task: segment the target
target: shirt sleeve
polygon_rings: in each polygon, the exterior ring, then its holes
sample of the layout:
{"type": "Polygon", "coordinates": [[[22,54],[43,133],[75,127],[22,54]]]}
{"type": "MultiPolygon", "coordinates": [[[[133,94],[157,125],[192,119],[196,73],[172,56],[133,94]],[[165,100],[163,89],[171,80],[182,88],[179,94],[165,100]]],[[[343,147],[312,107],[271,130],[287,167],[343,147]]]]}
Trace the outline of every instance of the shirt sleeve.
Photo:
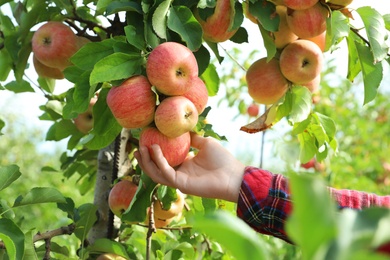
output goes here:
{"type": "MultiPolygon", "coordinates": [[[[237,215],[255,230],[261,233],[277,237],[291,243],[287,236],[284,229],[284,225],[287,218],[291,213],[292,209],[292,201],[286,177],[280,174],[274,174],[268,171],[254,167],[249,166],[245,168],[237,205],[237,215]]],[[[340,190],[332,188],[328,188],[330,194],[334,199],[339,208],[350,208],[359,210],[364,208],[376,206],[390,208],[390,196],[380,196],[369,193],[351,190],[340,190]]]]}

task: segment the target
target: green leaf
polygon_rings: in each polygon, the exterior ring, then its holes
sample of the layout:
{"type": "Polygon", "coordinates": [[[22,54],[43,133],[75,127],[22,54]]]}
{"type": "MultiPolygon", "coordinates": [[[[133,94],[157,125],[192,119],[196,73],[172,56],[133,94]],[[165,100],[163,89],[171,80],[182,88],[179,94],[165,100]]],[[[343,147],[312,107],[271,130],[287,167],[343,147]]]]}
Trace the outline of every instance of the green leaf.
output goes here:
{"type": "Polygon", "coordinates": [[[326,41],[326,45],[325,50],[327,50],[332,46],[334,46],[341,42],[344,38],[348,37],[350,30],[348,18],[342,13],[336,10],[331,13],[333,14],[327,19],[326,41]]]}
{"type": "Polygon", "coordinates": [[[335,238],[337,234],[336,215],[336,206],[331,199],[328,191],[321,179],[306,175],[290,174],[290,181],[291,193],[294,200],[294,209],[286,223],[286,230],[288,235],[302,250],[303,259],[323,259],[330,241],[335,238]]]}
{"type": "Polygon", "coordinates": [[[168,12],[170,8],[171,2],[171,0],[166,0],[162,2],[161,2],[155,10],[152,16],[152,25],[156,34],[162,39],[167,39],[167,18],[168,12]]]}
{"type": "Polygon", "coordinates": [[[240,27],[237,31],[229,40],[235,43],[241,44],[242,43],[248,42],[248,34],[247,30],[243,27],[240,27]]]}
{"type": "Polygon", "coordinates": [[[219,90],[220,79],[215,66],[214,64],[210,63],[206,70],[205,70],[201,76],[202,80],[204,80],[206,86],[207,88],[209,97],[210,96],[216,96],[219,90]]]}
{"type": "Polygon", "coordinates": [[[13,207],[36,204],[45,203],[64,203],[66,200],[62,193],[57,190],[57,189],[50,187],[33,187],[24,197],[20,196],[16,199],[14,204],[13,207]]]}
{"type": "Polygon", "coordinates": [[[38,77],[38,83],[41,88],[49,93],[53,93],[55,86],[56,80],[51,78],[42,77],[38,77]]]}
{"type": "Polygon", "coordinates": [[[210,58],[211,58],[209,50],[203,45],[201,45],[201,46],[195,53],[194,51],[194,55],[197,61],[198,67],[198,71],[199,75],[202,75],[209,65],[210,63],[210,58]]]}
{"type": "Polygon", "coordinates": [[[276,9],[275,4],[269,1],[265,0],[260,0],[255,2],[249,1],[249,12],[259,20],[262,26],[265,30],[269,32],[273,32],[278,31],[280,19],[279,15],[275,15],[276,9]]]}
{"type": "Polygon", "coordinates": [[[274,41],[269,32],[260,24],[258,24],[259,29],[261,33],[263,39],[264,47],[266,48],[267,52],[267,61],[269,61],[276,55],[277,51],[274,41]]]}
{"type": "Polygon", "coordinates": [[[168,16],[168,22],[167,24],[169,29],[179,34],[182,40],[186,43],[187,47],[193,51],[199,49],[202,43],[202,38],[203,32],[201,27],[199,23],[193,15],[191,10],[187,7],[183,6],[174,6],[170,8],[168,16]]]}
{"type": "Polygon", "coordinates": [[[348,68],[347,79],[352,82],[355,78],[361,71],[360,61],[359,60],[359,56],[356,47],[356,42],[360,41],[361,40],[357,38],[359,37],[351,31],[349,35],[346,39],[347,39],[348,53],[348,68]]]}
{"type": "Polygon", "coordinates": [[[21,176],[21,172],[19,170],[19,166],[15,165],[10,165],[6,166],[0,166],[0,191],[6,188],[7,187],[21,176]]]}
{"type": "Polygon", "coordinates": [[[371,101],[376,97],[377,90],[382,80],[383,76],[383,69],[382,62],[374,63],[374,58],[371,51],[368,47],[356,42],[356,47],[358,54],[363,75],[364,89],[364,105],[371,101]]]}
{"type": "Polygon", "coordinates": [[[311,111],[312,102],[312,98],[311,93],[306,87],[294,86],[292,89],[292,99],[293,103],[291,111],[290,110],[289,121],[292,123],[300,122],[306,119],[309,115],[311,111]]]}
{"type": "Polygon", "coordinates": [[[7,89],[16,93],[29,92],[34,92],[34,90],[31,86],[30,83],[24,80],[19,80],[21,81],[12,81],[4,86],[7,89]]]}
{"type": "Polygon", "coordinates": [[[97,214],[96,216],[97,208],[94,204],[90,203],[87,203],[82,205],[78,208],[78,212],[79,218],[76,222],[76,227],[74,232],[75,236],[81,240],[79,241],[84,241],[87,236],[88,233],[91,228],[97,220],[97,214]]]}
{"type": "Polygon", "coordinates": [[[127,25],[129,26],[124,27],[124,29],[128,43],[132,45],[141,50],[143,50],[144,49],[146,45],[144,36],[144,32],[142,27],[135,27],[131,25],[127,25]]]}
{"type": "Polygon", "coordinates": [[[125,2],[119,1],[114,1],[110,3],[109,3],[106,8],[106,14],[109,15],[120,12],[125,11],[125,12],[130,11],[139,12],[137,13],[142,13],[142,9],[139,3],[134,2],[130,1],[125,2]]]}
{"type": "Polygon", "coordinates": [[[93,244],[89,245],[87,249],[90,253],[94,254],[105,253],[113,253],[117,255],[121,256],[127,259],[131,259],[127,253],[126,249],[121,243],[105,238],[99,238],[101,239],[96,239],[93,244]]]}
{"type": "Polygon", "coordinates": [[[142,173],[140,182],[136,193],[129,207],[123,214],[121,218],[122,221],[132,223],[145,222],[147,215],[147,209],[151,203],[151,197],[154,190],[157,184],[152,181],[147,175],[143,174],[142,173]]]}
{"type": "Polygon", "coordinates": [[[16,260],[23,259],[24,251],[25,250],[24,243],[25,238],[24,234],[18,226],[11,220],[6,218],[2,218],[1,220],[0,218],[0,240],[2,240],[6,248],[7,253],[10,260],[16,260]]]}
{"type": "Polygon", "coordinates": [[[315,143],[316,141],[315,137],[310,134],[311,133],[305,132],[303,132],[297,136],[300,143],[300,159],[301,163],[305,163],[309,161],[314,157],[318,149],[315,143]]]}
{"type": "Polygon", "coordinates": [[[99,83],[112,81],[116,80],[125,79],[137,74],[141,73],[143,62],[144,64],[144,58],[138,53],[131,54],[119,53],[114,53],[97,62],[91,74],[90,81],[90,85],[93,86],[99,83]]]}
{"type": "Polygon", "coordinates": [[[216,211],[218,207],[217,200],[215,199],[206,198],[202,198],[201,197],[202,201],[203,208],[206,213],[208,212],[212,212],[216,211]]]}
{"type": "Polygon", "coordinates": [[[12,66],[13,64],[11,56],[9,54],[6,49],[2,49],[1,51],[0,49],[0,81],[5,81],[8,77],[9,74],[12,69],[12,66]]]}
{"type": "Polygon", "coordinates": [[[1,131],[5,126],[5,122],[4,121],[0,119],[0,132],[0,136],[4,134],[1,132],[1,131]]]}
{"type": "Polygon", "coordinates": [[[311,123],[312,118],[310,114],[306,119],[300,122],[294,123],[292,133],[294,135],[300,134],[300,133],[304,132],[311,123]]]}
{"type": "MultiPolygon", "coordinates": [[[[31,229],[30,231],[26,232],[25,237],[25,248],[23,258],[23,260],[39,260],[39,259],[36,253],[33,238],[33,233],[31,229]]],[[[52,250],[52,247],[51,248],[52,250]]]]}
{"type": "Polygon", "coordinates": [[[65,119],[54,123],[49,129],[46,134],[46,140],[49,141],[58,141],[63,139],[69,136],[78,131],[74,124],[71,120],[67,120],[65,119]]]}
{"type": "Polygon", "coordinates": [[[100,42],[90,42],[85,45],[76,53],[71,57],[71,62],[76,66],[84,70],[92,70],[96,63],[103,58],[113,54],[113,46],[116,41],[110,38],[111,39],[104,40],[100,42]]]}
{"type": "Polygon", "coordinates": [[[333,119],[327,116],[317,112],[316,111],[313,115],[320,123],[325,130],[326,134],[328,135],[330,139],[333,139],[335,137],[336,131],[336,127],[335,123],[333,119]]]}
{"type": "Polygon", "coordinates": [[[235,259],[255,259],[259,260],[264,259],[269,259],[263,244],[256,232],[240,219],[225,211],[220,210],[203,215],[196,215],[194,223],[194,229],[198,230],[203,233],[204,233],[217,241],[231,252],[235,259]]]}
{"type": "Polygon", "coordinates": [[[370,48],[372,52],[373,56],[374,62],[375,63],[379,62],[386,58],[388,53],[389,47],[386,42],[388,35],[385,27],[385,23],[380,13],[373,8],[369,6],[365,6],[359,8],[356,10],[359,14],[365,26],[366,31],[370,44],[370,48]]]}

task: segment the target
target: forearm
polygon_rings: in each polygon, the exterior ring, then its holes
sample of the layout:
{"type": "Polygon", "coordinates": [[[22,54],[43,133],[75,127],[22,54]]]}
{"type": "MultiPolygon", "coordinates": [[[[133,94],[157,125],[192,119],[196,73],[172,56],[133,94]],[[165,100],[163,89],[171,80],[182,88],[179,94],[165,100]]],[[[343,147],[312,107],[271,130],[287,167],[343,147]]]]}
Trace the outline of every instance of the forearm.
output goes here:
{"type": "Polygon", "coordinates": [[[345,208],[349,208],[361,210],[362,209],[375,206],[380,207],[390,208],[390,196],[379,196],[375,194],[353,190],[329,188],[328,189],[332,197],[336,202],[340,209],[345,208]]]}

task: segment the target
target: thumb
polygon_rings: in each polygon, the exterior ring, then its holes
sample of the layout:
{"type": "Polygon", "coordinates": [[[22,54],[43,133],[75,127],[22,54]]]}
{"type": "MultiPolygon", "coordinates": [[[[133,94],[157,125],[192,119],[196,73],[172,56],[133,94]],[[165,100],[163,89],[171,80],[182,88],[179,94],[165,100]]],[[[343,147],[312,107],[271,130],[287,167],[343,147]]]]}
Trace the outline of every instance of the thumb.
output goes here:
{"type": "Polygon", "coordinates": [[[199,150],[201,149],[204,144],[205,144],[208,139],[207,137],[203,137],[194,132],[191,132],[191,147],[195,148],[199,150]]]}

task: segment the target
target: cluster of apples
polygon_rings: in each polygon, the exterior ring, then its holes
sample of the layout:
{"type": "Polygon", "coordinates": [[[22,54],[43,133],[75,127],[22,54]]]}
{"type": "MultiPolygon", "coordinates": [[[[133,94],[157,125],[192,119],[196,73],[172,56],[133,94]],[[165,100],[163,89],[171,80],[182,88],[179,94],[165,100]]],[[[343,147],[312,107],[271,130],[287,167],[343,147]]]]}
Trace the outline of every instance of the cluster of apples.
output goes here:
{"type": "Polygon", "coordinates": [[[32,38],[33,65],[38,75],[42,77],[57,79],[63,79],[64,77],[63,70],[71,65],[70,58],[85,44],[89,42],[88,38],[76,35],[70,27],[58,21],[48,21],[37,29],[32,38]]]}
{"type": "MultiPolygon", "coordinates": [[[[278,101],[286,92],[291,85],[305,86],[312,92],[316,92],[320,84],[320,77],[325,47],[326,21],[330,14],[329,3],[333,6],[346,6],[352,2],[349,0],[331,0],[326,2],[317,0],[273,0],[276,7],[276,14],[280,17],[278,31],[270,33],[278,51],[276,56],[270,59],[265,57],[256,61],[251,65],[246,74],[249,95],[258,103],[269,105],[278,101]]],[[[244,12],[249,19],[257,23],[257,19],[249,13],[249,5],[247,2],[244,6],[244,12]]]]}
{"type": "Polygon", "coordinates": [[[172,42],[165,42],[154,48],[150,53],[146,62],[146,75],[136,75],[131,77],[118,86],[113,86],[107,96],[107,103],[113,115],[121,126],[129,129],[142,128],[139,139],[140,145],[150,148],[152,144],[159,144],[168,163],[173,167],[182,163],[188,154],[190,146],[190,132],[197,124],[199,114],[203,112],[208,100],[208,92],[205,84],[198,75],[198,66],[196,58],[190,49],[180,43],[172,42]]]}
{"type": "MultiPolygon", "coordinates": [[[[120,217],[128,208],[134,197],[138,187],[131,179],[123,178],[112,187],[109,194],[108,203],[111,210],[116,216],[120,217]]],[[[178,190],[176,190],[177,199],[171,203],[170,208],[164,207],[162,202],[158,199],[154,201],[153,205],[154,211],[154,224],[156,228],[164,227],[168,225],[175,219],[180,218],[185,204],[185,195],[178,190]]],[[[149,219],[145,219],[145,223],[148,224],[149,219]]],[[[150,211],[150,208],[148,208],[148,215],[150,211]]]]}

